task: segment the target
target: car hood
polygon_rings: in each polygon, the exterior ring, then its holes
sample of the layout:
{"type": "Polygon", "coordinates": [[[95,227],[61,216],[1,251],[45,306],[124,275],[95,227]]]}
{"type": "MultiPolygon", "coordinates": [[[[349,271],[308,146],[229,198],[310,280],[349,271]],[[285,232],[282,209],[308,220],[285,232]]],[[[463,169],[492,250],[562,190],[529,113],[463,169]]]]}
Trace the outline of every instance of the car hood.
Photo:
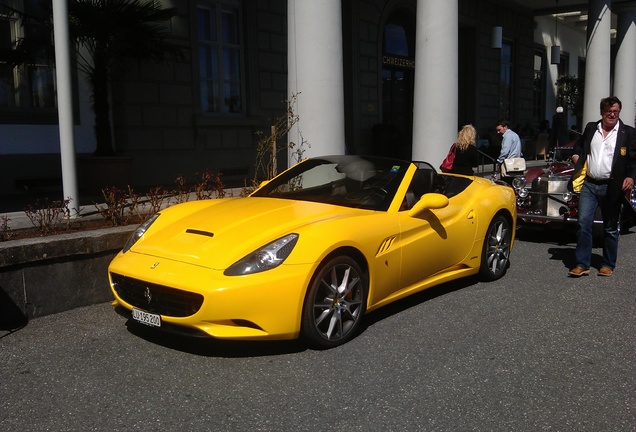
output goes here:
{"type": "Polygon", "coordinates": [[[204,207],[184,205],[169,208],[133,247],[132,252],[150,255],[215,269],[225,269],[246,255],[274,240],[291,233],[299,233],[311,226],[331,220],[373,212],[367,210],[353,209],[318,203],[270,198],[247,197],[243,198],[220,200],[204,207]],[[160,224],[164,215],[170,222],[160,224]]]}
{"type": "Polygon", "coordinates": [[[561,176],[570,176],[573,174],[574,170],[574,165],[569,163],[560,163],[556,162],[552,164],[550,168],[550,172],[554,175],[561,176]]]}
{"type": "Polygon", "coordinates": [[[527,182],[528,183],[532,183],[536,178],[541,177],[545,175],[552,177],[570,177],[574,171],[574,167],[572,164],[562,163],[557,162],[552,164],[548,168],[540,167],[535,167],[529,168],[526,172],[524,176],[527,182]]]}

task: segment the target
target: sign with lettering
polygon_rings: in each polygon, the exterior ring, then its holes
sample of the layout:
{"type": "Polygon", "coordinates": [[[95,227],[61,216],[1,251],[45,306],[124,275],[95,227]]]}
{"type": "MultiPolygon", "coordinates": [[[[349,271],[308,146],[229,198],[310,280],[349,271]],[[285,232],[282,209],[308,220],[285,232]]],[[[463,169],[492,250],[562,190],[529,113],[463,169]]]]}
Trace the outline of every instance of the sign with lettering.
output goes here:
{"type": "Polygon", "coordinates": [[[384,55],[382,61],[383,61],[383,65],[403,68],[408,69],[415,69],[415,60],[409,58],[392,56],[384,55]]]}

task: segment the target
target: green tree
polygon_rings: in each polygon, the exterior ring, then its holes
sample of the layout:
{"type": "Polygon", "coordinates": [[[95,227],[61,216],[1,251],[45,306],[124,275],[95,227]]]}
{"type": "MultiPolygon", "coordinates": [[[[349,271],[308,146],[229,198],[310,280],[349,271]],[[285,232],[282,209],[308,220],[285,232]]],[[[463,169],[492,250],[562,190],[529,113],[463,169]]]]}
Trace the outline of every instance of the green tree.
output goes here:
{"type": "Polygon", "coordinates": [[[556,80],[557,90],[557,103],[568,108],[572,114],[577,118],[577,125],[580,129],[582,123],[583,111],[584,83],[584,78],[581,78],[573,76],[563,76],[556,80]]]}
{"type": "Polygon", "coordinates": [[[127,63],[130,59],[161,61],[182,57],[181,47],[174,43],[166,28],[166,22],[177,14],[174,8],[162,8],[156,1],[124,0],[69,0],[69,27],[79,70],[85,73],[91,88],[92,107],[95,115],[96,156],[105,156],[114,155],[113,142],[111,131],[109,97],[113,75],[124,72],[127,63]]]}

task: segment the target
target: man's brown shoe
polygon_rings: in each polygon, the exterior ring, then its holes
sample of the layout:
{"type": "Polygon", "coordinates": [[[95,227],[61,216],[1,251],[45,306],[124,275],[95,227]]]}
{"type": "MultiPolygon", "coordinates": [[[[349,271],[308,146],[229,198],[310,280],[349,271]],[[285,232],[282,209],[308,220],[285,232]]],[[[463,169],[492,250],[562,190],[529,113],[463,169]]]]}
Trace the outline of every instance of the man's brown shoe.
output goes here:
{"type": "Polygon", "coordinates": [[[569,276],[578,277],[584,276],[585,275],[589,275],[590,272],[589,269],[585,269],[579,266],[574,267],[576,268],[571,269],[568,273],[569,276]]]}
{"type": "Polygon", "coordinates": [[[602,267],[599,269],[598,276],[604,276],[608,277],[612,275],[613,274],[613,270],[607,267],[602,267]]]}

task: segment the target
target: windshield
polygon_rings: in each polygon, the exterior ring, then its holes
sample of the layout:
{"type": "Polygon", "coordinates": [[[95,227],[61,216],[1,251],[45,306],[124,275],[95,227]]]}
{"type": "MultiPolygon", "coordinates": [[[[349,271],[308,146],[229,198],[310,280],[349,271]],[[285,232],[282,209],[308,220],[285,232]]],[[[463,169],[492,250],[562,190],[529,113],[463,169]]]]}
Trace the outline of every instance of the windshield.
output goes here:
{"type": "Polygon", "coordinates": [[[570,147],[556,147],[554,150],[554,161],[565,162],[570,160],[573,154],[574,150],[572,146],[568,146],[570,147]]]}
{"type": "Polygon", "coordinates": [[[346,155],[315,158],[306,160],[284,173],[275,178],[251,195],[257,197],[269,197],[317,202],[348,207],[387,211],[410,163],[405,161],[392,159],[346,155]]]}

